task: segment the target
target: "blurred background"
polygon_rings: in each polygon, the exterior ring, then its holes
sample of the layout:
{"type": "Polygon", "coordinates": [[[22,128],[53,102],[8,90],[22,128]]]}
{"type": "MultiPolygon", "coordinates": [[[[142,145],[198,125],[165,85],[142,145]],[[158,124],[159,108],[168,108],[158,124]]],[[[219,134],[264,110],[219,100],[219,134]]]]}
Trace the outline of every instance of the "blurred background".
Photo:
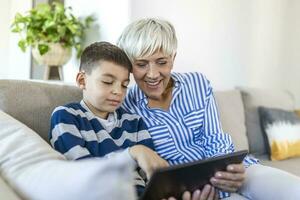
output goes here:
{"type": "MultiPolygon", "coordinates": [[[[96,41],[107,41],[115,43],[125,26],[133,20],[146,17],[158,17],[168,20],[175,26],[179,43],[174,70],[179,72],[192,71],[199,71],[205,74],[211,82],[215,90],[232,89],[239,86],[265,88],[288,89],[294,94],[300,108],[300,0],[294,0],[169,0],[63,0],[64,5],[72,7],[74,15],[84,17],[92,14],[97,20],[88,31],[84,46],[96,41]]],[[[17,47],[18,35],[10,32],[10,25],[17,12],[24,13],[39,3],[52,2],[37,0],[1,0],[0,15],[0,79],[43,79],[43,73],[44,67],[38,65],[33,61],[30,51],[24,53],[17,47]]],[[[79,63],[74,53],[69,62],[63,66],[64,82],[74,84],[79,63]]]]}

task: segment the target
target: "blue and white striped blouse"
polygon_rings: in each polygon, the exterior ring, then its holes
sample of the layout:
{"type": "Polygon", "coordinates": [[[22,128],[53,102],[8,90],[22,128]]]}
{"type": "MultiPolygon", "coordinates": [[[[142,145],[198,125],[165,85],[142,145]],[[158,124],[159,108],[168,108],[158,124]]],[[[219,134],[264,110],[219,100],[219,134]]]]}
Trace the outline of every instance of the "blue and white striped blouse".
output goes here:
{"type": "MultiPolygon", "coordinates": [[[[147,98],[143,92],[139,89],[137,85],[133,86],[128,92],[123,107],[130,112],[138,114],[142,116],[153,139],[155,149],[161,157],[168,161],[171,165],[199,160],[223,154],[229,153],[234,151],[234,147],[230,135],[223,132],[221,125],[211,85],[207,79],[200,73],[172,73],[171,76],[174,82],[174,87],[172,93],[172,100],[168,111],[155,108],[149,108],[147,98]]],[[[257,162],[257,160],[248,157],[243,161],[246,166],[257,162]]],[[[228,193],[222,192],[220,197],[228,197],[228,193]]]]}

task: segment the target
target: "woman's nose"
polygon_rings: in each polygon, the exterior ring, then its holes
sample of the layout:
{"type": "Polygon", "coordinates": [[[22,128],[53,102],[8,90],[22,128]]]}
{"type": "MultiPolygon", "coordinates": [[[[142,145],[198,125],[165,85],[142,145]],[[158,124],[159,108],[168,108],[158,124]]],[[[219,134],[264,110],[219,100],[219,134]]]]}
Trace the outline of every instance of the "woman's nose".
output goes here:
{"type": "Polygon", "coordinates": [[[159,72],[159,71],[156,66],[150,64],[147,74],[147,77],[153,79],[154,79],[158,78],[160,73],[159,72]]]}

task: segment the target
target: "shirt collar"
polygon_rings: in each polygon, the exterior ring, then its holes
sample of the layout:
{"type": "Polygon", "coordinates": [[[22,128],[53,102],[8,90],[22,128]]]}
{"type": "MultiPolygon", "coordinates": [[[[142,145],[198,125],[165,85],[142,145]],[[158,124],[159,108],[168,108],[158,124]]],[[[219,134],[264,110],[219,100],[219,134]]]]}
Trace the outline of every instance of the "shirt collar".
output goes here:
{"type": "MultiPolygon", "coordinates": [[[[136,94],[136,101],[139,102],[143,101],[144,103],[148,103],[147,97],[146,96],[144,92],[139,88],[137,84],[135,84],[133,88],[133,93],[136,94]]],[[[176,73],[174,72],[172,73],[171,74],[171,78],[173,79],[174,83],[174,87],[175,87],[174,89],[176,90],[181,87],[184,83],[184,81],[182,75],[180,73],[176,73]]]]}
{"type": "Polygon", "coordinates": [[[117,115],[116,111],[114,112],[109,113],[108,118],[106,119],[101,118],[95,115],[88,107],[84,101],[85,100],[81,100],[80,103],[83,108],[87,110],[87,113],[86,114],[90,116],[92,118],[97,118],[103,121],[111,122],[112,121],[116,121],[117,119],[117,115]]]}

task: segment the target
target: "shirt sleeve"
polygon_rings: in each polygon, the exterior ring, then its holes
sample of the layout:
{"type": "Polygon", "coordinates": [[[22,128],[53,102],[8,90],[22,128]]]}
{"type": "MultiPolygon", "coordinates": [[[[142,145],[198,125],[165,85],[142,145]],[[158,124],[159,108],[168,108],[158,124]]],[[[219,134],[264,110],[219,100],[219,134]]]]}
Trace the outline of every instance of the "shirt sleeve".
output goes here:
{"type": "Polygon", "coordinates": [[[207,96],[204,114],[204,146],[206,150],[206,157],[210,157],[224,154],[229,153],[234,151],[234,146],[231,138],[229,134],[223,132],[220,121],[216,103],[215,104],[215,99],[213,95],[212,88],[208,86],[207,96]]]}
{"type": "Polygon", "coordinates": [[[74,115],[68,112],[66,108],[62,107],[58,107],[53,113],[51,117],[51,121],[50,130],[49,136],[50,142],[54,149],[65,155],[64,156],[68,159],[72,160],[76,160],[89,157],[93,157],[92,156],[89,151],[85,146],[85,141],[81,135],[79,125],[74,115]]]}
{"type": "MultiPolygon", "coordinates": [[[[223,132],[221,125],[220,119],[217,106],[215,100],[212,89],[209,84],[207,92],[207,102],[205,107],[204,122],[204,138],[205,143],[204,145],[206,149],[206,157],[218,156],[219,155],[230,153],[235,151],[234,145],[232,141],[231,136],[228,134],[223,132]]],[[[258,160],[250,156],[246,156],[244,160],[243,161],[244,166],[247,167],[253,164],[255,164],[259,162],[258,160]]]]}

